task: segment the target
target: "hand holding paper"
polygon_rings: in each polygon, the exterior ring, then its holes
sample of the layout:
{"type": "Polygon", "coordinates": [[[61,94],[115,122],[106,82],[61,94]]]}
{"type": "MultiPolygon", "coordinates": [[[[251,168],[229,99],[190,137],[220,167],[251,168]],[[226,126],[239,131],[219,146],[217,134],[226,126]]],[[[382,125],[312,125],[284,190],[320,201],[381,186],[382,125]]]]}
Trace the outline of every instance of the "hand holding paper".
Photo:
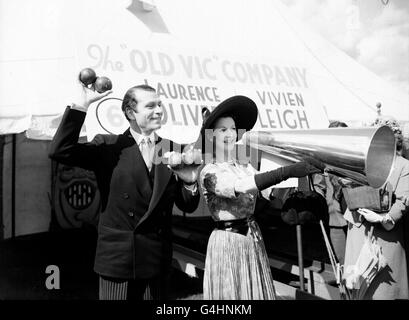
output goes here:
{"type": "Polygon", "coordinates": [[[383,221],[383,217],[384,215],[379,214],[371,210],[365,208],[361,208],[357,210],[368,222],[375,223],[380,223],[383,221]]]}

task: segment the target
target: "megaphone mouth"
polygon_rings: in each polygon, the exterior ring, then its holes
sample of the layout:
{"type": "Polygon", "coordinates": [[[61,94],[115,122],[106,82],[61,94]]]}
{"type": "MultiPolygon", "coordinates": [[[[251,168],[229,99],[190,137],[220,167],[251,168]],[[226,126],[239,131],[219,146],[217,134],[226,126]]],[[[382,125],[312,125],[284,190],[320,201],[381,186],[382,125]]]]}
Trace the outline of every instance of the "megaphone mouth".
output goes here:
{"type": "Polygon", "coordinates": [[[393,131],[387,126],[382,126],[375,131],[373,135],[368,149],[366,161],[366,174],[368,182],[371,187],[378,188],[382,186],[387,182],[388,178],[391,173],[396,155],[396,140],[393,131]]]}

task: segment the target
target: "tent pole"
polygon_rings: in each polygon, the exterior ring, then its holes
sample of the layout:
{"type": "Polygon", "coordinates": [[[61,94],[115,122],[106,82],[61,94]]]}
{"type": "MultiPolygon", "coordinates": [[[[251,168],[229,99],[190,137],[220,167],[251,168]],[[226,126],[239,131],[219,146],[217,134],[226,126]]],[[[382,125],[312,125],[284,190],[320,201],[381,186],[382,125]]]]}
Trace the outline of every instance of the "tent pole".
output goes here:
{"type": "Polygon", "coordinates": [[[12,174],[11,181],[12,179],[11,192],[12,200],[11,207],[11,238],[15,238],[15,190],[16,182],[15,184],[16,174],[16,134],[12,134],[12,174]]]}

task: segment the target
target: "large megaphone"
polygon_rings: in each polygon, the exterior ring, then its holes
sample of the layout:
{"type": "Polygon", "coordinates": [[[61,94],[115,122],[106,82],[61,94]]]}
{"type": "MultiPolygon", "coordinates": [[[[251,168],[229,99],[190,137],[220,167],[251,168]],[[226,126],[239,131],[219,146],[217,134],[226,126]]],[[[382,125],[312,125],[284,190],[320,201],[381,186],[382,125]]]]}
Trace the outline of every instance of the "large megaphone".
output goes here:
{"type": "Polygon", "coordinates": [[[311,157],[322,162],[325,166],[325,170],[340,177],[348,178],[360,184],[378,188],[384,185],[390,174],[396,154],[396,144],[393,131],[387,126],[362,128],[337,128],[298,130],[256,131],[246,132],[242,138],[244,144],[257,149],[283,158],[295,162],[307,159],[311,157]]]}

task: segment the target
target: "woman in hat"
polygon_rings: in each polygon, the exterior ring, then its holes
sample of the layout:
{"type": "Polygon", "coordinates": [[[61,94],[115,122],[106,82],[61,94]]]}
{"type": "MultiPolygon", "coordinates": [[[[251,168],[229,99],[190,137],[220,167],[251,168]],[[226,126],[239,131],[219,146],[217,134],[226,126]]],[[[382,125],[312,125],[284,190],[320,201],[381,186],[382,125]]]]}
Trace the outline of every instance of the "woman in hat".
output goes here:
{"type": "Polygon", "coordinates": [[[264,173],[259,173],[249,164],[244,164],[234,156],[235,144],[241,137],[242,133],[240,129],[250,130],[256,122],[258,113],[256,104],[249,98],[242,96],[234,96],[224,101],[211,112],[204,113],[204,120],[201,133],[202,152],[211,154],[200,173],[200,186],[211,214],[216,223],[216,227],[211,234],[208,242],[205,267],[203,290],[203,299],[229,299],[240,300],[275,299],[276,295],[267,255],[259,227],[253,218],[254,210],[259,191],[276,184],[290,177],[302,177],[312,173],[321,172],[317,168],[305,162],[301,162],[264,173]],[[206,150],[209,145],[211,150],[206,150]]]}
{"type": "Polygon", "coordinates": [[[348,222],[348,228],[345,257],[344,273],[346,277],[354,271],[368,235],[372,235],[379,246],[387,265],[375,276],[362,299],[379,299],[383,300],[400,299],[409,299],[409,291],[407,258],[409,231],[406,200],[409,196],[409,161],[401,157],[402,145],[402,131],[397,121],[390,117],[384,116],[377,119],[372,125],[377,126],[387,125],[394,131],[396,143],[396,156],[391,174],[389,175],[388,182],[394,191],[389,200],[393,202],[388,212],[378,213],[366,208],[361,208],[357,210],[346,210],[344,217],[348,222]]]}

